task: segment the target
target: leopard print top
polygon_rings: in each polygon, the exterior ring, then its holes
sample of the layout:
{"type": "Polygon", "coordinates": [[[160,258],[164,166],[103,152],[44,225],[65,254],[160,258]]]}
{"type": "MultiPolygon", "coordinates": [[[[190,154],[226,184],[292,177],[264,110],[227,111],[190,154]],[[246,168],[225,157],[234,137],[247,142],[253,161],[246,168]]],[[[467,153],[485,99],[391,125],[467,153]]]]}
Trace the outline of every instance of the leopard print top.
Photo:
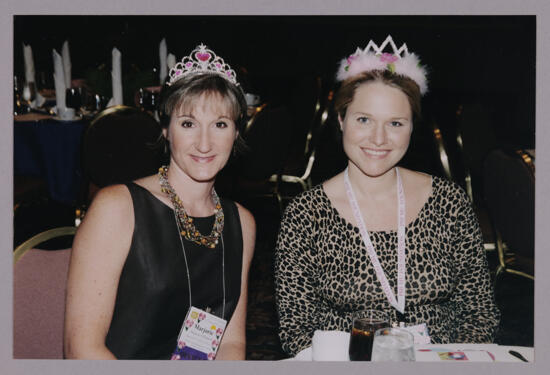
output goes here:
{"type": "MultiPolygon", "coordinates": [[[[375,274],[358,228],[345,220],[331,204],[320,184],[296,197],[285,210],[278,238],[275,259],[276,300],[280,326],[279,334],[283,349],[292,356],[310,345],[314,330],[335,330],[350,331],[352,312],[361,309],[377,309],[389,312],[391,321],[398,321],[396,311],[389,303],[375,274]]],[[[500,315],[495,303],[479,225],[468,197],[459,186],[442,178],[433,176],[431,194],[414,221],[406,226],[406,296],[405,319],[408,324],[426,323],[433,343],[454,343],[458,342],[481,343],[492,342],[500,315]]],[[[395,293],[397,275],[397,231],[370,232],[371,240],[389,282],[395,293]]]]}

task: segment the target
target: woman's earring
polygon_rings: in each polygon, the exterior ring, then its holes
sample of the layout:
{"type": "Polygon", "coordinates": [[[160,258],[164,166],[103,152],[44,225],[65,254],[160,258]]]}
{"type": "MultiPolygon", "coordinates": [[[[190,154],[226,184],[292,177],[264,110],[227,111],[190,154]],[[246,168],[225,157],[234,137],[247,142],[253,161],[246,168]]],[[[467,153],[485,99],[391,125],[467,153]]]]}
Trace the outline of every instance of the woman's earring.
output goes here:
{"type": "Polygon", "coordinates": [[[163,155],[167,158],[169,158],[170,154],[170,145],[169,140],[165,137],[163,135],[163,142],[164,146],[163,155]]]}

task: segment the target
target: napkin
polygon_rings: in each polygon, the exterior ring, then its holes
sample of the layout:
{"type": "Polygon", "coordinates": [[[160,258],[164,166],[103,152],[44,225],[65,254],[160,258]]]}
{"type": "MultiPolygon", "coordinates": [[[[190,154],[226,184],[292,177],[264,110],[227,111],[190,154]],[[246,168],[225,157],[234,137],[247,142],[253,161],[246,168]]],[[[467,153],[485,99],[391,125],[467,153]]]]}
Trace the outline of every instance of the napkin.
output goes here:
{"type": "MultiPolygon", "coordinates": [[[[25,71],[25,80],[28,85],[35,82],[35,70],[34,66],[33,55],[31,46],[23,44],[24,59],[25,71]]],[[[31,108],[35,108],[40,107],[45,103],[46,99],[36,90],[35,98],[30,104],[31,108]]],[[[36,84],[34,88],[36,89],[36,84]]]]}
{"type": "Polygon", "coordinates": [[[159,75],[160,77],[160,85],[163,85],[165,79],[167,75],[167,48],[165,38],[163,38],[160,43],[159,47],[160,69],[159,75]]]}
{"type": "Polygon", "coordinates": [[[295,357],[287,359],[287,360],[292,361],[312,361],[312,347],[307,347],[298,353],[295,357]]]}
{"type": "Polygon", "coordinates": [[[176,56],[171,53],[169,53],[167,57],[167,67],[168,69],[172,69],[175,66],[176,62],[176,56]]]}
{"type": "Polygon", "coordinates": [[[57,113],[60,114],[62,109],[63,110],[66,108],[65,99],[65,92],[66,88],[65,84],[64,73],[62,58],[54,48],[53,52],[54,74],[54,84],[55,88],[56,98],[57,113]]]}
{"type": "Polygon", "coordinates": [[[31,46],[23,44],[24,59],[25,71],[25,79],[27,83],[34,82],[35,82],[35,71],[33,59],[33,55],[31,46]]]}
{"type": "Polygon", "coordinates": [[[312,342],[312,357],[313,361],[349,361],[349,354],[348,352],[350,336],[348,332],[338,331],[327,331],[315,330],[312,342]]]}
{"type": "Polygon", "coordinates": [[[68,41],[63,42],[62,51],[62,59],[64,71],[64,79],[66,89],[71,87],[71,63],[70,58],[68,41]]]}
{"type": "Polygon", "coordinates": [[[122,77],[121,79],[121,53],[117,48],[113,48],[112,53],[112,69],[111,73],[112,79],[112,89],[113,97],[109,102],[108,106],[117,105],[123,105],[122,77]]]}

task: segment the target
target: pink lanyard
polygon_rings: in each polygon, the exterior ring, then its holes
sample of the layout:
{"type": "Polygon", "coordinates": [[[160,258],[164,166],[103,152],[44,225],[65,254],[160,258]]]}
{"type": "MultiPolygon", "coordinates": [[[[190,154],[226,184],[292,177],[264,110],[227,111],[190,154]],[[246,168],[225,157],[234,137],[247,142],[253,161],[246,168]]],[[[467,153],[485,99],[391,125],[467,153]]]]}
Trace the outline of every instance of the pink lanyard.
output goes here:
{"type": "Polygon", "coordinates": [[[400,313],[404,314],[405,302],[405,281],[406,277],[405,270],[405,198],[401,179],[398,168],[395,167],[397,179],[398,211],[398,228],[397,232],[398,238],[398,258],[397,301],[384,272],[381,266],[371,241],[362,216],[354,193],[349,180],[348,169],[347,167],[344,173],[344,180],[346,191],[350,204],[372,264],[375,270],[377,277],[388,300],[393,307],[397,309],[400,313]]]}

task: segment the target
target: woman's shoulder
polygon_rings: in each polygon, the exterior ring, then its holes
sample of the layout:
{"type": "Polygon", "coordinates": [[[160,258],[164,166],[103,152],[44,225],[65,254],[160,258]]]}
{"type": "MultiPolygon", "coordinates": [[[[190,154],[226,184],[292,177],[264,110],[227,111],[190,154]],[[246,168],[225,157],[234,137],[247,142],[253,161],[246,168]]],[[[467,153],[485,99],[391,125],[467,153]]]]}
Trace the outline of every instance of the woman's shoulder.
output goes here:
{"type": "Polygon", "coordinates": [[[236,206],[240,220],[242,234],[243,240],[243,251],[246,260],[249,264],[252,258],[254,252],[254,248],[256,236],[256,225],[254,217],[250,211],[246,208],[237,202],[229,201],[236,206]]]}
{"type": "Polygon", "coordinates": [[[446,220],[456,220],[459,215],[472,210],[472,202],[464,188],[457,183],[444,177],[433,175],[432,177],[432,193],[429,201],[430,203],[428,207],[430,207],[433,213],[446,220]]]}
{"type": "Polygon", "coordinates": [[[224,216],[229,219],[230,217],[239,220],[244,235],[255,234],[256,228],[256,224],[255,219],[252,213],[246,208],[241,204],[237,202],[227,198],[220,197],[221,204],[224,209],[224,216]]]}
{"type": "Polygon", "coordinates": [[[292,210],[309,211],[322,207],[326,202],[326,195],[323,189],[323,184],[318,184],[305,191],[301,192],[292,199],[286,209],[292,210]]]}
{"type": "Polygon", "coordinates": [[[120,209],[126,207],[127,203],[131,202],[131,196],[129,191],[127,187],[123,184],[115,184],[100,189],[94,196],[91,207],[106,206],[110,207],[113,209],[120,209]]]}
{"type": "Polygon", "coordinates": [[[100,202],[97,204],[109,204],[115,207],[122,207],[132,201],[132,197],[136,191],[145,190],[155,196],[162,195],[160,186],[156,175],[152,175],[135,180],[130,182],[112,185],[100,189],[94,197],[94,202],[100,202]]]}
{"type": "Polygon", "coordinates": [[[102,188],[96,194],[79,227],[74,246],[79,247],[88,242],[96,244],[106,239],[112,240],[116,239],[125,245],[129,241],[134,226],[133,203],[129,192],[126,186],[122,184],[118,184],[102,188]]]}
{"type": "Polygon", "coordinates": [[[236,208],[240,218],[241,224],[250,227],[254,227],[255,229],[255,220],[253,214],[246,208],[239,203],[230,200],[224,199],[224,200],[230,204],[234,204],[236,208]]]}
{"type": "Polygon", "coordinates": [[[469,199],[467,194],[463,187],[456,182],[450,180],[445,177],[438,176],[434,175],[432,178],[433,182],[434,194],[438,195],[441,199],[450,200],[467,200],[469,199]]]}
{"type": "Polygon", "coordinates": [[[399,166],[399,172],[403,179],[406,179],[411,181],[414,186],[420,186],[430,184],[433,180],[433,176],[429,174],[422,172],[404,168],[399,166]]]}
{"type": "Polygon", "coordinates": [[[95,194],[91,203],[85,215],[83,223],[93,222],[101,226],[105,225],[115,227],[123,226],[131,221],[133,224],[133,203],[132,198],[128,189],[124,184],[117,184],[102,188],[95,194]]]}
{"type": "Polygon", "coordinates": [[[161,194],[161,187],[160,185],[158,176],[155,174],[156,175],[152,175],[137,179],[126,185],[136,185],[149,191],[151,194],[156,195],[161,194]]]}
{"type": "Polygon", "coordinates": [[[461,197],[466,196],[465,190],[457,183],[448,179],[448,178],[417,171],[401,168],[400,169],[401,174],[411,182],[411,185],[419,187],[423,186],[426,187],[432,187],[433,195],[445,197],[461,197]]]}

